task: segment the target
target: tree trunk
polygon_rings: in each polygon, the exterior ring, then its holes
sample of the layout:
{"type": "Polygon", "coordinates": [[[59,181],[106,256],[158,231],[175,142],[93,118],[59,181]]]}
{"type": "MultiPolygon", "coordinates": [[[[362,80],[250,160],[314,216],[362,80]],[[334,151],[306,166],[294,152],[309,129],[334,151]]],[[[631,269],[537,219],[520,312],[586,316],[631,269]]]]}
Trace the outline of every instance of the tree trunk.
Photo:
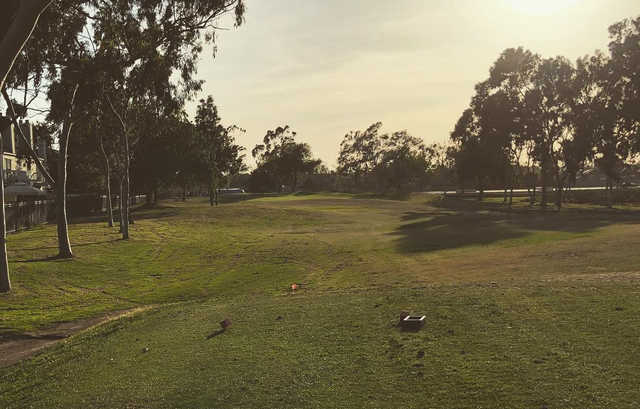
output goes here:
{"type": "Polygon", "coordinates": [[[546,177],[546,166],[544,162],[543,161],[541,168],[541,186],[542,190],[541,207],[545,208],[547,206],[547,202],[546,177]]]}
{"type": "Polygon", "coordinates": [[[128,138],[127,132],[124,133],[125,145],[125,173],[123,182],[123,186],[122,201],[123,207],[122,236],[123,240],[129,240],[129,220],[130,212],[129,214],[130,204],[130,196],[129,192],[130,188],[130,156],[128,138]]]}
{"type": "MultiPolygon", "coordinates": [[[[42,13],[52,2],[52,0],[20,0],[16,15],[0,43],[0,89],[3,89],[6,80],[18,55],[30,37],[37,24],[39,18],[42,13]]],[[[3,10],[5,14],[9,10],[3,10]]],[[[3,8],[7,8],[6,4],[3,8]]]]}
{"type": "Polygon", "coordinates": [[[558,171],[557,173],[556,171],[556,207],[559,209],[563,208],[562,207],[563,187],[563,181],[560,176],[558,171]]]}
{"type": "Polygon", "coordinates": [[[607,176],[607,184],[606,188],[607,198],[607,207],[612,209],[613,205],[612,194],[613,183],[611,178],[607,176]]]}
{"type": "Polygon", "coordinates": [[[122,233],[123,231],[123,221],[125,217],[124,216],[123,196],[124,186],[123,178],[120,178],[119,191],[119,198],[118,196],[119,204],[119,215],[120,213],[119,222],[119,232],[122,233]]]}
{"type": "Polygon", "coordinates": [[[537,199],[537,176],[535,175],[535,171],[533,172],[532,181],[533,184],[532,189],[532,199],[531,204],[532,206],[536,204],[535,203],[537,199]]]}
{"type": "MultiPolygon", "coordinates": [[[[132,214],[132,210],[130,205],[127,210],[128,211],[127,216],[128,214],[128,221],[129,225],[133,225],[135,224],[135,220],[132,214]]],[[[129,195],[131,196],[135,199],[135,192],[134,195],[129,195]]],[[[133,201],[135,204],[135,200],[133,200],[133,201]]]]}
{"type": "Polygon", "coordinates": [[[11,286],[8,263],[8,258],[6,246],[6,235],[7,237],[6,226],[5,197],[4,192],[4,158],[3,151],[4,153],[3,140],[4,138],[0,137],[0,215],[1,219],[0,224],[0,292],[7,292],[11,291],[11,286]]]}
{"type": "Polygon", "coordinates": [[[519,156],[517,161],[516,163],[516,167],[514,172],[512,172],[510,182],[510,186],[509,201],[508,205],[510,209],[511,208],[513,203],[513,199],[514,189],[515,185],[519,182],[519,178],[522,174],[522,171],[519,160],[519,156]]]}
{"type": "Polygon", "coordinates": [[[130,187],[130,153],[128,133],[127,127],[125,121],[115,108],[109,96],[106,95],[107,102],[112,112],[120,122],[122,134],[121,138],[124,146],[124,174],[122,177],[121,184],[120,207],[121,205],[120,230],[123,240],[129,240],[129,215],[130,199],[129,195],[130,187]]]}
{"type": "Polygon", "coordinates": [[[59,258],[72,258],[73,255],[68,233],[68,225],[66,205],[67,159],[68,161],[68,147],[71,130],[73,126],[73,111],[75,103],[75,97],[79,86],[75,84],[69,107],[69,111],[66,119],[64,123],[62,132],[59,139],[58,173],[56,186],[56,211],[59,258]]]}
{"type": "Polygon", "coordinates": [[[515,181],[515,173],[513,173],[511,178],[509,192],[508,207],[511,208],[513,203],[513,197],[515,181]]]}
{"type": "Polygon", "coordinates": [[[478,196],[477,200],[482,202],[484,194],[484,189],[483,178],[481,177],[479,177],[478,182],[478,196]]]}
{"type": "Polygon", "coordinates": [[[99,148],[102,154],[104,161],[104,166],[106,185],[106,193],[108,225],[109,227],[113,227],[113,213],[111,193],[110,167],[108,157],[104,148],[103,143],[102,137],[99,137],[99,148]]]}

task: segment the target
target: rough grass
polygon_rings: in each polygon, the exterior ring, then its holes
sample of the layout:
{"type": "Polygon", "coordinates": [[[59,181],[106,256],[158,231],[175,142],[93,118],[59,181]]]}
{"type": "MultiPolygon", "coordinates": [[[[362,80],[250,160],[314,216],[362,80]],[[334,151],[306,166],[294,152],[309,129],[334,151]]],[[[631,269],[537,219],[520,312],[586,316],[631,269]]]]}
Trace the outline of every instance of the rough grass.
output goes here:
{"type": "Polygon", "coordinates": [[[635,208],[608,210],[580,205],[557,211],[536,211],[519,201],[510,212],[495,200],[484,203],[420,196],[402,202],[341,195],[308,195],[261,199],[209,208],[203,201],[166,203],[158,209],[140,211],[129,242],[118,241],[117,232],[96,221],[71,225],[74,261],[47,261],[55,252],[55,229],[49,225],[8,238],[15,292],[0,297],[0,325],[3,332],[20,332],[58,322],[134,306],[182,302],[111,323],[71,339],[32,360],[0,370],[0,407],[160,407],[291,407],[632,408],[640,405],[639,370],[632,358],[640,353],[639,214],[635,208]],[[427,314],[427,327],[419,333],[401,333],[394,325],[403,309],[427,314]],[[225,316],[234,322],[229,332],[207,339],[225,316]],[[303,285],[295,296],[286,289],[292,281],[303,285]]]}

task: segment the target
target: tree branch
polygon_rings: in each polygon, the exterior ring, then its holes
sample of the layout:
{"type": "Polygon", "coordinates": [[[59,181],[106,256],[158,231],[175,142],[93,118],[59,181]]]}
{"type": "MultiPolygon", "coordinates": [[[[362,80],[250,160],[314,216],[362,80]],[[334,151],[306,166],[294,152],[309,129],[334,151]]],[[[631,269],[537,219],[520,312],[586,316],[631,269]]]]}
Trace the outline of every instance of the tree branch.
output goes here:
{"type": "Polygon", "coordinates": [[[18,55],[30,37],[36,26],[39,18],[43,11],[51,4],[53,0],[22,0],[15,17],[7,32],[0,43],[0,88],[3,88],[8,75],[12,68],[18,55]]]}
{"type": "Polygon", "coordinates": [[[29,154],[35,162],[38,169],[43,175],[47,181],[52,187],[56,185],[54,180],[42,163],[30,143],[27,139],[17,121],[17,116],[15,112],[13,104],[10,99],[7,93],[5,88],[2,89],[2,94],[6,103],[8,107],[9,114],[11,118],[12,122],[17,130],[24,144],[27,148],[29,154]]]}

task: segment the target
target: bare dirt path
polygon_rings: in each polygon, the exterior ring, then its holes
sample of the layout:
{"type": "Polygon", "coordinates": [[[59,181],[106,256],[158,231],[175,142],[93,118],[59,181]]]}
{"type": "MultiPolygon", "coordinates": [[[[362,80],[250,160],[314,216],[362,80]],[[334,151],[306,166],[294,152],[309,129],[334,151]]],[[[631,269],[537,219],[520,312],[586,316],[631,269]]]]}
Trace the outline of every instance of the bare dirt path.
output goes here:
{"type": "Polygon", "coordinates": [[[20,334],[14,334],[0,335],[0,368],[10,366],[20,361],[36,354],[44,349],[80,332],[88,329],[122,317],[138,313],[152,307],[141,307],[132,309],[112,312],[93,318],[60,323],[45,330],[20,334]]]}

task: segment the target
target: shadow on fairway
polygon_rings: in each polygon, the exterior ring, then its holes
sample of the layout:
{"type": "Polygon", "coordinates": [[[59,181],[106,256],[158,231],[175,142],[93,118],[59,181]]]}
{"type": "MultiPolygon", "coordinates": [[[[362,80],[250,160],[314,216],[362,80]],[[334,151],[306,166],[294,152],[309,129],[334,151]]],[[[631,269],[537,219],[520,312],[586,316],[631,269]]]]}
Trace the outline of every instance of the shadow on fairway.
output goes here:
{"type": "Polygon", "coordinates": [[[437,209],[431,210],[405,212],[400,219],[405,222],[390,234],[398,236],[397,244],[400,251],[411,253],[416,252],[426,252],[463,247],[473,245],[487,245],[500,241],[526,237],[538,232],[563,232],[573,234],[587,233],[608,225],[619,223],[640,223],[640,213],[632,211],[603,209],[565,209],[561,211],[523,208],[510,210],[501,205],[465,200],[446,200],[429,203],[437,209]]]}
{"type": "MultiPolygon", "coordinates": [[[[51,256],[46,256],[31,258],[27,259],[19,258],[15,260],[10,260],[11,262],[20,263],[47,262],[45,261],[70,261],[74,258],[62,258],[57,255],[49,255],[51,256]]],[[[76,242],[72,243],[72,248],[82,247],[109,243],[113,243],[124,240],[121,238],[116,238],[116,239],[78,243],[76,242]]],[[[20,249],[20,252],[25,251],[37,251],[58,249],[58,246],[43,246],[41,247],[37,247],[20,249]]]]}
{"type": "MultiPolygon", "coordinates": [[[[177,216],[180,213],[178,208],[168,206],[158,205],[150,207],[146,205],[133,208],[131,212],[134,221],[152,219],[159,219],[177,216]]],[[[107,220],[106,215],[101,214],[99,215],[89,216],[73,218],[70,220],[70,224],[78,225],[85,224],[104,223],[106,228],[107,220]]],[[[118,228],[119,212],[118,208],[113,210],[114,222],[114,228],[118,228]]]]}
{"type": "MultiPolygon", "coordinates": [[[[80,247],[94,245],[109,243],[123,240],[120,238],[115,239],[105,240],[101,241],[87,242],[79,242],[81,243],[73,242],[71,247],[80,247]]],[[[43,250],[58,249],[58,246],[39,246],[41,247],[21,248],[20,247],[20,251],[36,251],[43,250]]]]}

